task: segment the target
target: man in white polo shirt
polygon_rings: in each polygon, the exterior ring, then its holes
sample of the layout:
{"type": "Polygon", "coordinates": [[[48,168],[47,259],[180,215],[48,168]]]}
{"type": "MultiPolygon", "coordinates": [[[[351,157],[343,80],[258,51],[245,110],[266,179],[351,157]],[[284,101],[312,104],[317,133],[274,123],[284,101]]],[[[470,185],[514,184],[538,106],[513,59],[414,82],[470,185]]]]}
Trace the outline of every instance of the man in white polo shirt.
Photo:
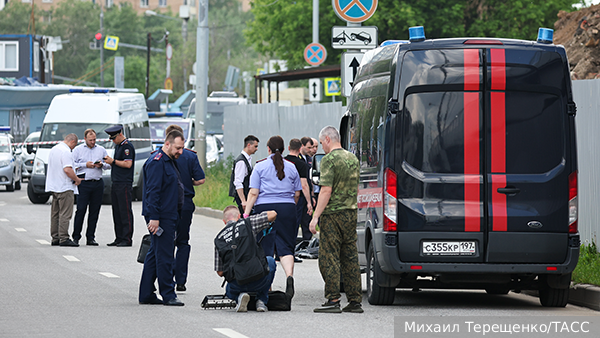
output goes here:
{"type": "Polygon", "coordinates": [[[78,139],[76,134],[72,133],[65,136],[64,141],[58,144],[52,148],[49,154],[48,165],[45,186],[47,192],[52,192],[51,221],[51,227],[52,245],[69,246],[80,246],[71,240],[68,233],[69,223],[73,213],[74,193],[77,192],[77,185],[81,184],[81,179],[75,173],[71,151],[77,145],[78,139]]]}

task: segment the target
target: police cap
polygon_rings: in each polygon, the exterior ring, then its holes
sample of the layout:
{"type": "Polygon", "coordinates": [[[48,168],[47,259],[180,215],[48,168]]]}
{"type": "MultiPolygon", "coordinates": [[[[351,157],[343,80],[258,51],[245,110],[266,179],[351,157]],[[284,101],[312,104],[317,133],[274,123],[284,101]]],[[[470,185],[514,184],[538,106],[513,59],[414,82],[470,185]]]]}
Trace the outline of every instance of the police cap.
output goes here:
{"type": "Polygon", "coordinates": [[[115,125],[113,126],[108,128],[104,130],[109,136],[110,139],[112,139],[116,138],[118,134],[120,134],[123,128],[123,126],[121,125],[115,125]]]}

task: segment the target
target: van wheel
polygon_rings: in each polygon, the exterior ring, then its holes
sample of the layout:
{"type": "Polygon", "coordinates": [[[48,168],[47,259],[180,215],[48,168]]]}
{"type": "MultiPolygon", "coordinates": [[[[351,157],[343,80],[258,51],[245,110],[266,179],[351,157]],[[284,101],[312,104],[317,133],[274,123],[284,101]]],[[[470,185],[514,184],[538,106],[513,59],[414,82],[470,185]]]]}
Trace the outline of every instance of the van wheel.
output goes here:
{"type": "Polygon", "coordinates": [[[393,304],[395,297],[395,287],[381,287],[375,282],[376,278],[376,274],[381,273],[378,262],[375,258],[372,240],[371,241],[367,253],[367,268],[366,277],[368,302],[372,305],[389,305],[393,304]]]}
{"type": "Polygon", "coordinates": [[[6,185],[6,191],[7,191],[11,192],[15,190],[15,186],[14,181],[10,181],[12,182],[8,185],[6,185]]]}
{"type": "Polygon", "coordinates": [[[21,190],[21,181],[19,180],[20,181],[16,181],[14,184],[15,191],[16,190],[21,190]]]}
{"type": "Polygon", "coordinates": [[[49,200],[50,196],[51,195],[41,194],[36,194],[33,189],[33,185],[34,184],[30,183],[28,184],[27,193],[28,197],[30,201],[34,204],[44,204],[49,200]]]}
{"type": "Polygon", "coordinates": [[[545,307],[565,307],[568,302],[569,292],[569,288],[562,289],[558,289],[549,287],[545,287],[539,290],[539,297],[541,305],[545,307]]]}

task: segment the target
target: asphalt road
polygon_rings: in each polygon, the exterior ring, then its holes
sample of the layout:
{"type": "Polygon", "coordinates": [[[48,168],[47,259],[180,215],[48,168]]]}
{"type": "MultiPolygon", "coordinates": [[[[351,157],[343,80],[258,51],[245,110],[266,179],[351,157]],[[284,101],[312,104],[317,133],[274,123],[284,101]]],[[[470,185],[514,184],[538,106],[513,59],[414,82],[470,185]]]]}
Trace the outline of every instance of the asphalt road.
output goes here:
{"type": "MultiPolygon", "coordinates": [[[[316,314],[311,310],[323,302],[323,285],[316,260],[305,260],[295,266],[296,295],[293,300],[291,312],[247,313],[236,313],[229,309],[205,310],[200,307],[205,294],[223,294],[222,279],[213,272],[213,238],[223,225],[221,220],[195,215],[191,232],[192,248],[188,291],[177,295],[187,304],[183,307],[138,305],[137,297],[142,265],[136,262],[141,237],[146,231],[141,212],[141,202],[133,202],[135,226],[133,247],[119,248],[106,246],[114,237],[111,207],[103,204],[96,234],[100,247],[51,247],[49,230],[50,204],[34,205],[27,199],[25,183],[21,191],[7,192],[0,187],[0,332],[0,337],[162,337],[166,336],[217,337],[394,337],[394,319],[410,316],[440,317],[445,316],[484,316],[492,318],[502,316],[600,316],[598,312],[570,305],[565,308],[551,309],[541,307],[537,298],[513,293],[503,296],[491,296],[482,291],[397,291],[395,304],[391,306],[372,306],[363,300],[364,314],[316,314]]],[[[285,285],[283,270],[279,265],[273,288],[283,290],[285,285]]]]}

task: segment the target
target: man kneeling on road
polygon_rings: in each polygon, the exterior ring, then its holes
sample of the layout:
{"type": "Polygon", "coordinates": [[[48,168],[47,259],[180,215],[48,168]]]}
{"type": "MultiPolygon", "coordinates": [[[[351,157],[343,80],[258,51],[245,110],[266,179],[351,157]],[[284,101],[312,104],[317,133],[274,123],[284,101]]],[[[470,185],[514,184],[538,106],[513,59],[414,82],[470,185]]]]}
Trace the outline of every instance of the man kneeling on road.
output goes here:
{"type": "Polygon", "coordinates": [[[268,293],[274,278],[276,267],[275,259],[269,256],[265,257],[264,251],[256,241],[256,235],[261,231],[270,229],[272,223],[278,215],[275,211],[266,211],[257,215],[253,215],[245,219],[240,219],[240,213],[236,206],[230,205],[223,210],[223,220],[226,225],[217,236],[214,241],[215,245],[215,270],[219,276],[224,277],[228,283],[226,287],[226,297],[237,301],[236,312],[246,312],[248,303],[250,299],[248,292],[253,292],[257,294],[256,309],[259,313],[268,311],[266,305],[268,301],[268,293]]]}

